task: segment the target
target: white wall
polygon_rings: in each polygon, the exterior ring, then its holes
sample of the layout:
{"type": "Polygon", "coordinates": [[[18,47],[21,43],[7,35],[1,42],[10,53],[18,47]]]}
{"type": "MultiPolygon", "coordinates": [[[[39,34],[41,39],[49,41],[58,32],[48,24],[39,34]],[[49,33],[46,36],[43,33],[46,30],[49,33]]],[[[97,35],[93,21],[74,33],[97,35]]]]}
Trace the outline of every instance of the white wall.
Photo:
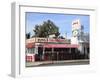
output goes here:
{"type": "MultiPolygon", "coordinates": [[[[96,54],[97,67],[97,71],[96,73],[92,72],[91,73],[89,72],[85,73],[87,72],[80,73],[82,72],[75,74],[77,73],[69,74],[65,73],[64,75],[60,74],[58,77],[57,75],[51,76],[40,76],[42,77],[37,76],[28,78],[23,78],[19,79],[19,80],[23,79],[21,80],[33,80],[31,79],[36,80],[81,80],[79,79],[84,80],[98,80],[100,79],[99,74],[100,72],[100,54],[99,50],[100,46],[99,47],[100,41],[100,21],[99,23],[100,19],[100,2],[99,2],[100,0],[24,0],[27,1],[31,1],[35,3],[33,4],[45,4],[49,6],[49,5],[53,6],[53,5],[57,6],[64,5],[66,6],[72,4],[70,5],[86,6],[88,7],[93,6],[97,7],[98,11],[97,12],[97,21],[96,26],[94,26],[96,30],[95,34],[97,35],[95,36],[94,37],[96,41],[92,41],[97,45],[93,45],[96,47],[95,52],[99,54],[97,56],[96,54]],[[99,78],[99,79],[95,79],[98,78],[99,78]]],[[[11,59],[11,2],[14,1],[23,1],[21,0],[1,0],[0,3],[0,29],[1,27],[0,32],[0,80],[13,80],[13,78],[11,77],[9,77],[10,72],[11,68],[10,70],[11,61],[10,63],[11,59]]]]}

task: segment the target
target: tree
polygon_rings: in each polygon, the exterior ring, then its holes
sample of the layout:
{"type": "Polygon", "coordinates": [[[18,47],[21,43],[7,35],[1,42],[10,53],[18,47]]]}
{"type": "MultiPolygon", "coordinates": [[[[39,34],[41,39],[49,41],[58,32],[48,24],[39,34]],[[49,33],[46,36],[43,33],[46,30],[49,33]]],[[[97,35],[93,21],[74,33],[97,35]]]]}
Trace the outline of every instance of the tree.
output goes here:
{"type": "Polygon", "coordinates": [[[28,33],[26,33],[26,39],[29,39],[30,37],[30,32],[28,33]]]}
{"type": "Polygon", "coordinates": [[[65,39],[63,36],[59,36],[60,39],[65,39]]]}
{"type": "Polygon", "coordinates": [[[55,34],[55,37],[58,37],[60,35],[59,30],[59,28],[50,20],[46,20],[48,21],[44,21],[42,25],[35,25],[35,29],[33,30],[35,34],[35,37],[49,37],[49,35],[54,34],[55,34]]]}

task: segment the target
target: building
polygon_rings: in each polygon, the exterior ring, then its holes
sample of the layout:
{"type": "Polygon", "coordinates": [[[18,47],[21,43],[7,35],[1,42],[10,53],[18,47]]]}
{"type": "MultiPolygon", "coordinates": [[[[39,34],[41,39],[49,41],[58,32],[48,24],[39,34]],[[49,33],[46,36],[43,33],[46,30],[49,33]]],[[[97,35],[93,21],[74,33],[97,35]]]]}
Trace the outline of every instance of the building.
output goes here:
{"type": "Polygon", "coordinates": [[[69,41],[68,41],[65,39],[60,39],[46,38],[30,38],[32,39],[27,39],[26,42],[26,55],[31,54],[35,56],[35,60],[37,61],[40,60],[38,61],[45,60],[65,60],[70,58],[65,56],[68,56],[65,54],[71,54],[73,51],[73,53],[77,53],[78,50],[76,49],[80,46],[76,44],[70,44],[69,41]]]}
{"type": "Polygon", "coordinates": [[[88,59],[89,57],[89,40],[85,40],[90,36],[86,36],[82,33],[84,33],[83,30],[82,26],[80,22],[80,20],[76,20],[72,22],[72,36],[71,40],[67,39],[68,38],[63,39],[59,38],[54,38],[53,39],[54,35],[49,35],[51,36],[47,38],[43,38],[37,37],[31,38],[26,40],[26,60],[27,62],[42,61],[61,60],[68,60],[83,59],[88,59]]]}

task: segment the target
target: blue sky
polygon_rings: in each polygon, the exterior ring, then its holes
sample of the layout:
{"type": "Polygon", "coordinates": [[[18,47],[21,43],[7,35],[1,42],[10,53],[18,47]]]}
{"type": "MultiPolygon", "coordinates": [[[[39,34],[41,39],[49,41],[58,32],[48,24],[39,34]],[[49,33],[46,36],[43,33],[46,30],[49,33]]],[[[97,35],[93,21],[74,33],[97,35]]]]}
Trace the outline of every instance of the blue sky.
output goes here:
{"type": "Polygon", "coordinates": [[[74,14],[59,14],[51,13],[53,14],[49,13],[41,13],[27,12],[26,15],[26,30],[27,34],[29,32],[32,34],[30,35],[34,35],[34,34],[33,30],[35,25],[38,24],[42,24],[44,20],[45,21],[50,20],[54,22],[56,26],[60,27],[59,28],[59,32],[60,32],[62,36],[66,33],[67,33],[68,38],[70,38],[72,34],[72,25],[71,25],[73,20],[80,19],[82,25],[84,25],[84,32],[89,33],[90,27],[90,23],[89,25],[90,21],[90,17],[87,15],[80,15],[76,14],[78,15],[74,14]]]}

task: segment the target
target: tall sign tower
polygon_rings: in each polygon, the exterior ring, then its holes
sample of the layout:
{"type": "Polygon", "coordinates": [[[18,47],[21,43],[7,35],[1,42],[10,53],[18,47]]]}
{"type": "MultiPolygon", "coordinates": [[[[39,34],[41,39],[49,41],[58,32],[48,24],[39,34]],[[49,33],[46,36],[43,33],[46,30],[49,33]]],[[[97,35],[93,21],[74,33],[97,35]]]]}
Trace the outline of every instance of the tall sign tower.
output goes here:
{"type": "Polygon", "coordinates": [[[78,38],[79,32],[81,28],[81,23],[79,19],[72,21],[72,33],[71,44],[80,44],[78,42],[78,38]]]}

